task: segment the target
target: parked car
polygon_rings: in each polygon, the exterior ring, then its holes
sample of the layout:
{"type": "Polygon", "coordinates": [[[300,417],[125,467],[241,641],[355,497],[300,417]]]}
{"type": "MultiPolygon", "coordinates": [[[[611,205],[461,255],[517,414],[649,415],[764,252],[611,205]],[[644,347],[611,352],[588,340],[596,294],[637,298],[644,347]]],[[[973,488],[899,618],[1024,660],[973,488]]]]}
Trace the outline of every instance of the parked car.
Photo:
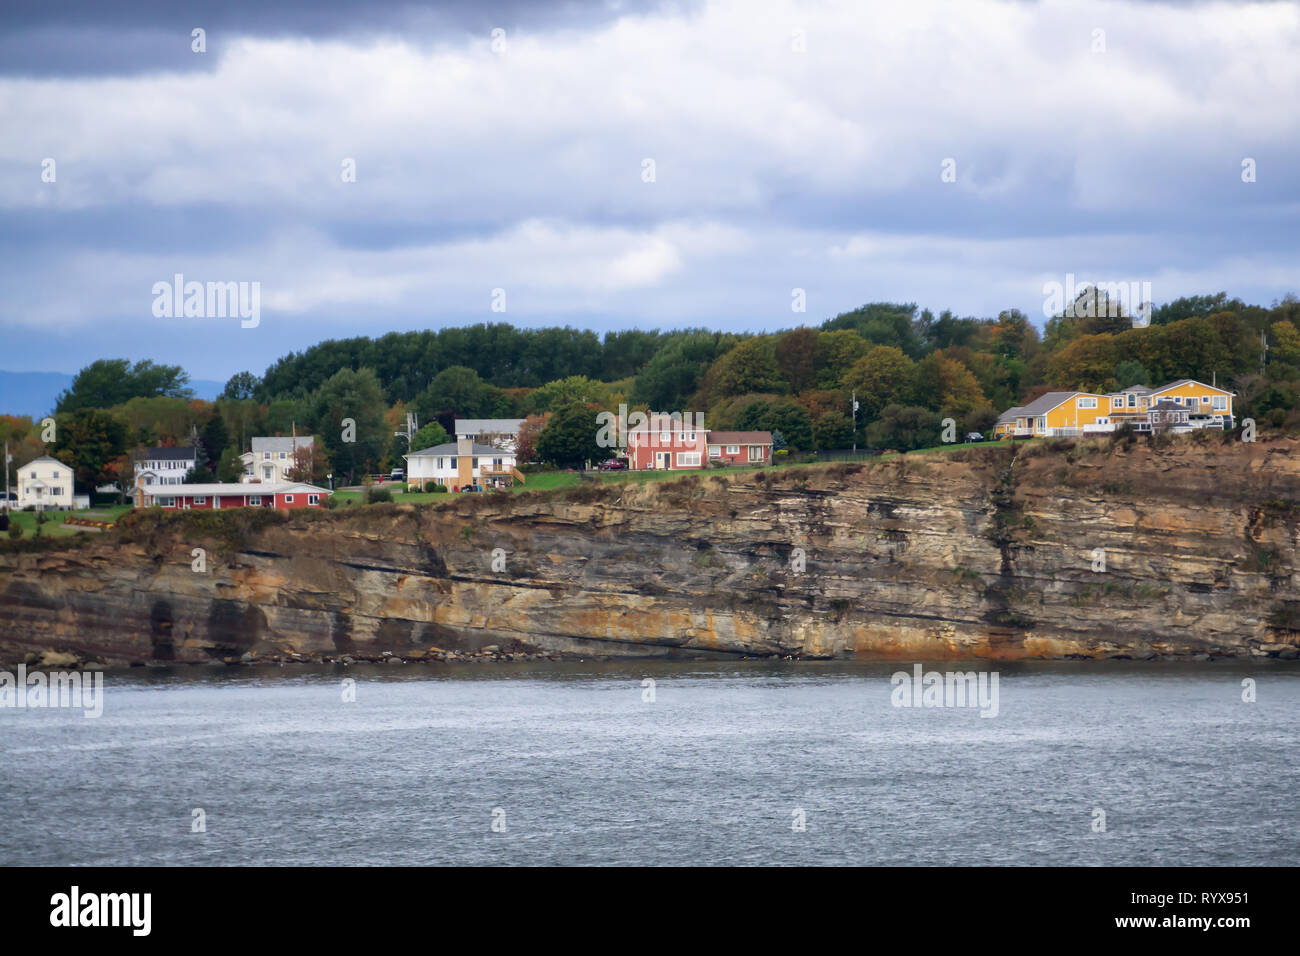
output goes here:
{"type": "Polygon", "coordinates": [[[966,435],[966,442],[981,442],[985,439],[981,432],[971,432],[966,435]]]}
{"type": "Polygon", "coordinates": [[[392,481],[403,481],[405,478],[405,474],[404,469],[399,468],[395,468],[391,470],[390,479],[392,481]]]}
{"type": "Polygon", "coordinates": [[[610,471],[627,470],[628,464],[626,460],[621,458],[612,458],[600,463],[599,469],[605,471],[610,471]]]}

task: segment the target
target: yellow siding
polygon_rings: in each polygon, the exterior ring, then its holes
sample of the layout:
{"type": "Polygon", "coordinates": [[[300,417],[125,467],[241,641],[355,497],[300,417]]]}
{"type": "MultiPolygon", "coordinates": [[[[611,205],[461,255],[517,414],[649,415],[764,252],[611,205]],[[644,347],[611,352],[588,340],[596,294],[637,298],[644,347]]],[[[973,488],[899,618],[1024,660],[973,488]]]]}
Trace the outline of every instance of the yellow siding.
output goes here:
{"type": "Polygon", "coordinates": [[[1186,398],[1193,397],[1197,398],[1197,403],[1191,410],[1199,413],[1212,414],[1232,414],[1232,397],[1230,392],[1212,386],[1196,383],[1184,383],[1178,387],[1158,392],[1152,396],[1153,400],[1177,397],[1186,405],[1186,398]],[[1214,410],[1213,401],[1205,402],[1200,399],[1218,397],[1227,398],[1227,409],[1214,410]]]}

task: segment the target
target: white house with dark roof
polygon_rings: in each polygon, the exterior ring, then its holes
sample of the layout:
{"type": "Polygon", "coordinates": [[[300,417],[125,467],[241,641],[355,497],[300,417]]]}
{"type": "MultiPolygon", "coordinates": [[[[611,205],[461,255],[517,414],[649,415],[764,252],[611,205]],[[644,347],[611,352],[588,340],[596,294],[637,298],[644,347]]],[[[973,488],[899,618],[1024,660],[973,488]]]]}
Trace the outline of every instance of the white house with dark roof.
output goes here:
{"type": "Polygon", "coordinates": [[[157,447],[146,449],[135,463],[134,468],[135,485],[149,487],[159,485],[178,485],[184,483],[187,476],[197,465],[197,449],[191,445],[170,447],[157,447]]]}
{"type": "Polygon", "coordinates": [[[251,450],[240,456],[245,468],[241,482],[290,482],[289,473],[294,469],[296,462],[295,453],[301,449],[314,449],[314,436],[277,437],[255,437],[251,439],[251,450]]]}

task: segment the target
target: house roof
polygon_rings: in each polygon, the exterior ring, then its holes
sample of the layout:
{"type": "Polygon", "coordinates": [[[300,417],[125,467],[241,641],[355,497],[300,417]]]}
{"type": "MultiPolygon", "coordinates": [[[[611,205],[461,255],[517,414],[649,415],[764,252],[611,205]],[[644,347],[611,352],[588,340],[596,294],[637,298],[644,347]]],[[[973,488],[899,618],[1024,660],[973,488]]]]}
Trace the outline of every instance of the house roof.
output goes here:
{"type": "Polygon", "coordinates": [[[1195,380],[1184,378],[1175,381],[1155,389],[1151,391],[1157,394],[1187,384],[1195,385],[1230,395],[1235,394],[1224,389],[1195,380]]]}
{"type": "Polygon", "coordinates": [[[143,454],[144,458],[152,460],[168,460],[175,461],[196,459],[198,450],[193,446],[163,446],[146,449],[143,454]]]}
{"type": "MultiPolygon", "coordinates": [[[[459,455],[457,442],[450,442],[406,454],[403,458],[438,456],[455,456],[459,455]]],[[[471,443],[470,456],[495,456],[514,457],[509,453],[495,447],[478,443],[471,443]]]]}
{"type": "Polygon", "coordinates": [[[517,435],[524,419],[456,419],[454,423],[454,431],[457,436],[471,436],[486,433],[517,435]]]}
{"type": "Polygon", "coordinates": [[[1057,407],[1076,395],[1083,394],[1089,394],[1076,391],[1054,391],[1045,394],[1022,408],[1023,416],[1032,417],[1044,414],[1057,407]]]}
{"type": "Polygon", "coordinates": [[[71,467],[61,461],[50,456],[40,456],[19,467],[24,468],[34,464],[43,464],[48,463],[57,465],[60,467],[72,471],[71,467]]]}
{"type": "Polygon", "coordinates": [[[773,444],[773,439],[770,431],[708,431],[708,444],[725,444],[748,445],[773,444]]]}
{"type": "Polygon", "coordinates": [[[292,452],[299,448],[311,448],[314,444],[314,436],[277,436],[275,437],[252,437],[251,442],[251,448],[254,453],[263,452],[292,452]]]}
{"type": "Polygon", "coordinates": [[[200,483],[159,486],[141,489],[147,494],[155,497],[164,496],[221,496],[266,495],[300,491],[312,493],[331,494],[329,490],[306,483],[296,482],[266,483],[249,482],[245,483],[200,483]]]}
{"type": "Polygon", "coordinates": [[[1024,407],[1017,406],[1009,409],[1001,414],[997,420],[998,424],[1008,423],[1014,421],[1018,418],[1023,416],[1025,411],[1024,407]]]}
{"type": "Polygon", "coordinates": [[[1122,389],[1118,389],[1114,394],[1121,394],[1131,392],[1137,394],[1151,394],[1152,389],[1144,385],[1134,385],[1122,389]]]}

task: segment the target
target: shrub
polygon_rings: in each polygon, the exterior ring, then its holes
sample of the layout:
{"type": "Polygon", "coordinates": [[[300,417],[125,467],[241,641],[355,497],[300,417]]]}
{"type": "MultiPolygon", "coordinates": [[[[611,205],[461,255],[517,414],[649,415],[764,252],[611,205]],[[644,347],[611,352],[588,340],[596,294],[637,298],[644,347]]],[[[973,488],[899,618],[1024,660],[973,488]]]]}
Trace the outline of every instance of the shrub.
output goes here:
{"type": "Polygon", "coordinates": [[[367,493],[367,499],[368,503],[375,503],[392,502],[391,492],[388,489],[376,488],[371,487],[367,493]]]}
{"type": "Polygon", "coordinates": [[[445,485],[435,482],[428,482],[425,490],[434,493],[447,493],[448,489],[445,485]]]}
{"type": "Polygon", "coordinates": [[[325,497],[324,506],[326,509],[333,510],[339,506],[339,500],[332,495],[325,497]]]}
{"type": "Polygon", "coordinates": [[[23,533],[23,529],[21,525],[15,522],[8,527],[8,535],[10,539],[18,539],[22,537],[23,533]]]}

